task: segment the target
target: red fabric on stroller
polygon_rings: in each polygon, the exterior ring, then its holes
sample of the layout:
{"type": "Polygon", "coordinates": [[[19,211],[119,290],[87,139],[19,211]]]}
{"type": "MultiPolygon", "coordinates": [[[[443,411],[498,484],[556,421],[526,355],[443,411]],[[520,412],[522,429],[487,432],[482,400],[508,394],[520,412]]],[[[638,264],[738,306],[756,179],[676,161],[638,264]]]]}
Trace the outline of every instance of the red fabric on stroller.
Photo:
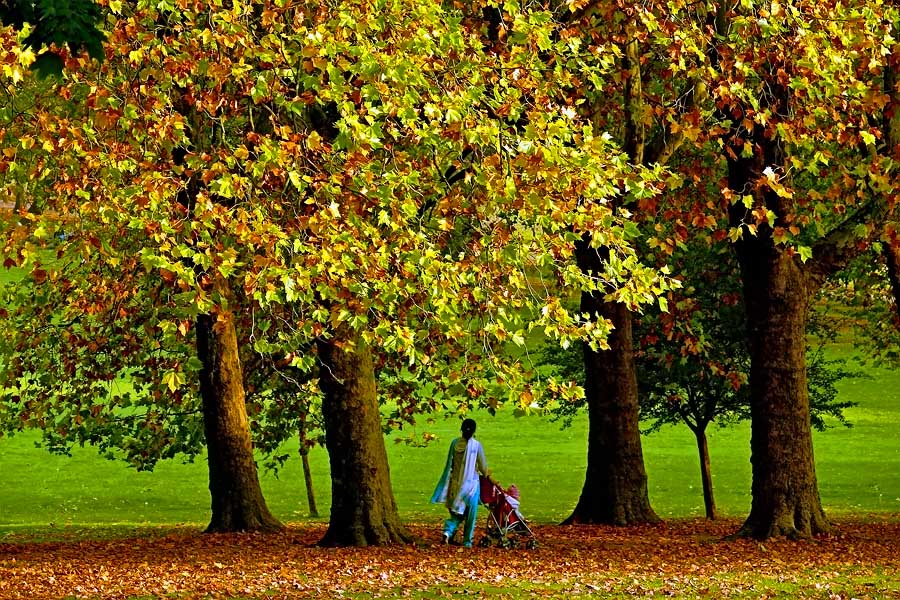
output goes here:
{"type": "Polygon", "coordinates": [[[528,538],[528,547],[535,547],[533,534],[518,510],[518,490],[511,486],[509,492],[487,478],[480,477],[480,501],[490,509],[485,537],[481,541],[481,545],[487,546],[495,542],[507,548],[511,544],[519,545],[517,542],[511,542],[510,534],[516,534],[528,538]]]}
{"type": "Polygon", "coordinates": [[[499,491],[499,487],[486,477],[482,476],[479,476],[480,484],[480,502],[486,505],[490,505],[496,501],[497,492],[499,491]]]}

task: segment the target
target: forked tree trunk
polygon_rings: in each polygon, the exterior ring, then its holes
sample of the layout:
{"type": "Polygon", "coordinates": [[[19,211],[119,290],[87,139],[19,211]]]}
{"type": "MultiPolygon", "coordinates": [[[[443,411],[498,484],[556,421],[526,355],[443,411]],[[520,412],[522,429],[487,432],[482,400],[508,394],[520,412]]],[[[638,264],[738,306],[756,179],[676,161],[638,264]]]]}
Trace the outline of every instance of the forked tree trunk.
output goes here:
{"type": "Polygon", "coordinates": [[[319,545],[330,546],[369,546],[411,541],[411,536],[401,523],[390,482],[389,469],[376,393],[374,372],[370,351],[360,337],[341,329],[334,339],[317,343],[321,366],[320,374],[326,442],[331,467],[332,499],[329,527],[319,545]]]}
{"type": "Polygon", "coordinates": [[[270,514],[261,491],[250,435],[234,321],[231,311],[222,311],[217,316],[208,314],[197,316],[196,327],[198,354],[203,366],[200,375],[200,387],[208,455],[209,487],[211,495],[212,518],[205,532],[274,531],[282,528],[281,523],[270,514]]]}
{"type": "MultiPolygon", "coordinates": [[[[615,326],[608,340],[610,349],[597,352],[584,346],[585,388],[589,422],[587,468],[584,485],[577,506],[563,524],[582,523],[596,523],[627,525],[657,522],[659,518],[650,506],[646,474],[643,458],[639,426],[637,386],[633,358],[631,313],[624,304],[605,301],[585,292],[581,301],[581,310],[596,318],[609,318],[615,326]]],[[[601,259],[596,250],[581,242],[577,250],[581,269],[599,271],[601,259]]]]}
{"type": "Polygon", "coordinates": [[[710,520],[717,520],[717,511],[714,497],[711,473],[711,464],[705,426],[702,428],[698,427],[693,429],[697,445],[699,455],[702,487],[706,518],[710,520]]]}

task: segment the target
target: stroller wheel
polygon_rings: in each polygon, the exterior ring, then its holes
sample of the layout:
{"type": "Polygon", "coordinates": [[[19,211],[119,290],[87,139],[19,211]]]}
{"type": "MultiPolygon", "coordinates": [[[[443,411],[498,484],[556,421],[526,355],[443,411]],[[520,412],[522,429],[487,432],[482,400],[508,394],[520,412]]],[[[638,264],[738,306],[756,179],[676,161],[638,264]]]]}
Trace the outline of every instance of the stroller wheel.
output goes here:
{"type": "Polygon", "coordinates": [[[534,538],[530,538],[526,544],[525,547],[530,550],[533,549],[537,548],[538,544],[536,539],[534,538]]]}
{"type": "Polygon", "coordinates": [[[490,547],[492,544],[492,539],[487,534],[480,539],[478,543],[479,547],[490,547]]]}
{"type": "Polygon", "coordinates": [[[516,538],[509,536],[503,536],[501,539],[501,547],[508,549],[515,549],[519,547],[519,542],[516,538]]]}

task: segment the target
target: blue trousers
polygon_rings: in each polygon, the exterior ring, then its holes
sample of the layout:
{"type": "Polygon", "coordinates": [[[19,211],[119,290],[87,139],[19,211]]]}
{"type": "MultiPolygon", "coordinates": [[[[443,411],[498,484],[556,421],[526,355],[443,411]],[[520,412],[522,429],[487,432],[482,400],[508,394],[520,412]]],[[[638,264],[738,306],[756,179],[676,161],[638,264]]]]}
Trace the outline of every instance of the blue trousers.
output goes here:
{"type": "Polygon", "coordinates": [[[444,521],[444,533],[448,538],[452,538],[460,526],[464,523],[463,538],[464,547],[472,547],[480,495],[477,487],[475,492],[465,500],[466,507],[464,513],[460,514],[450,511],[450,517],[444,521]]]}

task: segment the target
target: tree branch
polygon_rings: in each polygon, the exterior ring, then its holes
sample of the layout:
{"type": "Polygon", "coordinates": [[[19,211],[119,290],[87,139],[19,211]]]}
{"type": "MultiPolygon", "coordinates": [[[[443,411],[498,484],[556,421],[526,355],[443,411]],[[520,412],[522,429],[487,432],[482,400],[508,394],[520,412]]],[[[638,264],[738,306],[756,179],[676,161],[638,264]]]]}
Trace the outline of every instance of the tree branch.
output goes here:
{"type": "Polygon", "coordinates": [[[811,284],[816,288],[820,287],[826,278],[846,267],[848,263],[864,251],[869,243],[878,237],[889,217],[889,213],[878,195],[845,220],[812,248],[812,257],[807,264],[807,274],[811,284]],[[861,224],[872,224],[867,237],[860,239],[856,233],[856,228],[861,224]]]}

